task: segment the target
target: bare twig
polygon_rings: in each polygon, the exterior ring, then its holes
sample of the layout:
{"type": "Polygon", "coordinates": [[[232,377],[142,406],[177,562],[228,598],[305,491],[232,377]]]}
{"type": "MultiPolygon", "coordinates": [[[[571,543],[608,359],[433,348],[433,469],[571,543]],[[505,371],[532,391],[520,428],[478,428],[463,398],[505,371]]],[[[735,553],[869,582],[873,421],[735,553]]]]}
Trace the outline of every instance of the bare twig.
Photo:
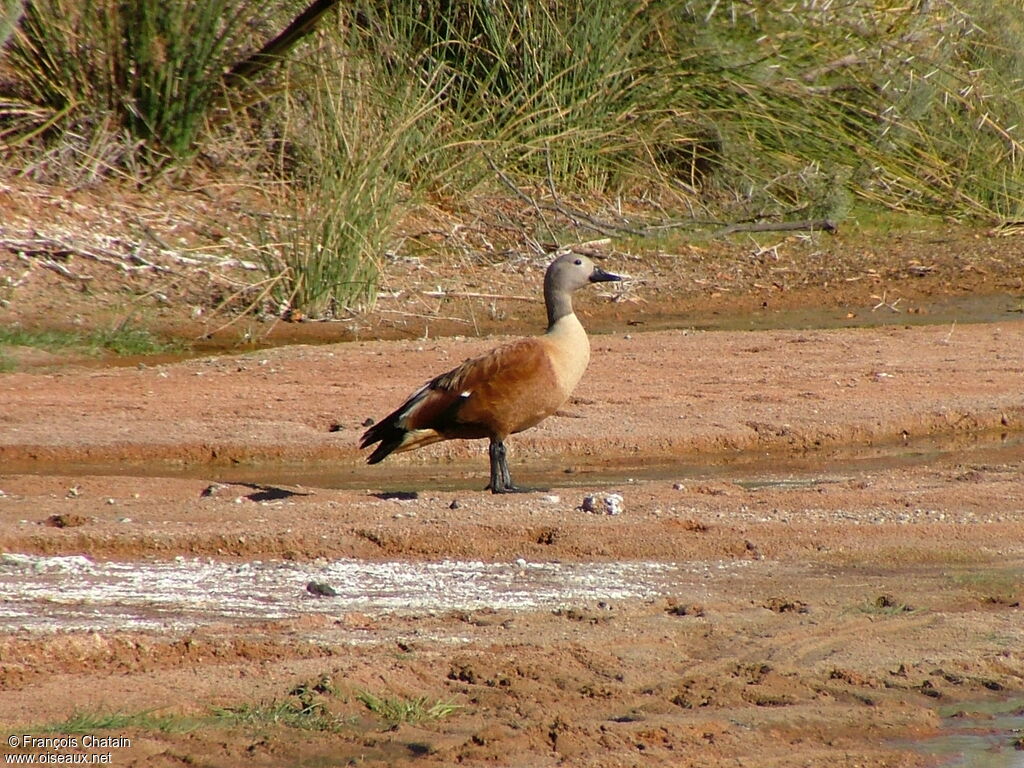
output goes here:
{"type": "Polygon", "coordinates": [[[281,61],[285,55],[300,40],[314,30],[322,17],[338,4],[338,0],[315,0],[278,35],[263,46],[260,50],[234,65],[224,76],[224,85],[231,90],[281,61]]]}
{"type": "Polygon", "coordinates": [[[837,70],[859,65],[863,62],[859,54],[851,53],[807,71],[802,75],[802,79],[806,82],[810,83],[837,70]]]}
{"type": "MultiPolygon", "coordinates": [[[[214,308],[212,317],[218,315],[222,309],[247,293],[257,292],[256,297],[246,306],[244,310],[212,331],[205,332],[198,338],[211,337],[225,330],[247,316],[262,302],[270,295],[273,288],[276,284],[285,278],[285,273],[283,272],[251,285],[247,285],[224,299],[214,308]]],[[[277,317],[275,321],[263,336],[268,335],[276,325],[277,317]]],[[[294,297],[294,291],[289,300],[294,297]]]]}
{"type": "MultiPolygon", "coordinates": [[[[74,242],[58,236],[36,235],[35,237],[0,237],[0,248],[35,256],[75,256],[111,266],[128,273],[144,270],[180,277],[181,273],[142,255],[144,248],[141,243],[133,243],[114,238],[100,238],[110,244],[124,250],[117,250],[94,241],[87,243],[74,242]]],[[[251,271],[261,269],[256,263],[230,257],[222,257],[199,253],[192,256],[186,256],[174,250],[166,248],[160,250],[149,249],[172,261],[188,266],[217,266],[224,269],[237,268],[251,271]]]]}
{"type": "Polygon", "coordinates": [[[895,313],[900,313],[901,311],[897,306],[902,300],[902,298],[897,298],[892,301],[887,301],[887,292],[883,291],[882,297],[876,296],[872,296],[871,298],[879,299],[878,303],[872,307],[872,312],[884,307],[895,313]]]}
{"type": "Polygon", "coordinates": [[[464,318],[449,316],[445,316],[434,314],[415,313],[399,310],[378,309],[374,311],[386,314],[390,314],[419,319],[436,320],[445,320],[470,325],[474,323],[464,318]]]}
{"type": "Polygon", "coordinates": [[[93,279],[92,276],[77,275],[65,266],[48,258],[42,258],[37,262],[43,267],[55,272],[60,275],[71,280],[83,283],[93,279]]]}
{"type": "Polygon", "coordinates": [[[730,224],[715,232],[714,236],[719,237],[738,232],[794,231],[799,230],[820,230],[832,233],[836,232],[838,228],[837,223],[829,219],[821,219],[819,220],[804,220],[776,222],[745,222],[730,224]]]}
{"type": "MultiPolygon", "coordinates": [[[[526,202],[539,212],[546,211],[557,213],[573,222],[574,225],[585,227],[607,236],[624,233],[640,236],[647,236],[647,231],[634,228],[601,221],[585,213],[566,207],[554,196],[555,204],[541,203],[528,196],[513,183],[504,172],[500,170],[489,156],[485,156],[488,163],[501,181],[518,197],[526,202]]],[[[553,231],[549,224],[548,231],[553,231]]]]}
{"type": "Polygon", "coordinates": [[[538,302],[542,300],[535,297],[525,296],[454,291],[422,291],[421,294],[431,298],[470,298],[490,300],[514,300],[532,302],[538,302]]]}

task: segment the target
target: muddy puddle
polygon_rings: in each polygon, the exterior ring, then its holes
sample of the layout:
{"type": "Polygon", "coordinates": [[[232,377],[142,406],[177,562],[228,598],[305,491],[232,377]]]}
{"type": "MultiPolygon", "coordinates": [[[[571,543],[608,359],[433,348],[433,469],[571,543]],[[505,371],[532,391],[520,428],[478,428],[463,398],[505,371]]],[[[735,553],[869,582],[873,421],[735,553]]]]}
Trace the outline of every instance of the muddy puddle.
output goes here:
{"type": "MultiPolygon", "coordinates": [[[[732,483],[747,488],[798,488],[844,481],[858,474],[904,467],[921,466],[945,460],[1002,463],[1024,461],[1024,432],[980,433],[911,440],[890,444],[783,455],[765,452],[738,452],[729,456],[669,456],[647,459],[641,463],[619,459],[601,462],[597,456],[543,459],[516,458],[515,479],[525,488],[541,491],[553,487],[581,488],[619,486],[652,481],[683,482],[712,480],[732,483]]],[[[481,489],[486,482],[486,456],[482,453],[479,458],[431,464],[410,464],[389,466],[386,474],[367,464],[316,461],[239,464],[226,467],[202,464],[186,466],[160,463],[7,461],[3,470],[9,474],[58,475],[67,477],[100,476],[189,478],[228,484],[242,484],[257,487],[297,487],[348,490],[384,489],[392,495],[481,489]]]]}
{"type": "Polygon", "coordinates": [[[944,714],[941,731],[936,737],[920,742],[910,742],[900,744],[927,756],[943,768],[1024,768],[1024,700],[1017,700],[962,703],[944,714]]]}
{"type": "Polygon", "coordinates": [[[226,621],[238,624],[291,618],[307,614],[339,615],[353,611],[370,616],[386,614],[420,615],[458,610],[535,610],[652,598],[691,590],[703,592],[705,579],[722,571],[748,566],[749,562],[668,564],[647,562],[579,563],[442,561],[430,563],[339,561],[300,564],[286,561],[229,562],[179,557],[169,561],[101,562],[82,556],[42,556],[7,553],[0,555],[0,631],[137,630],[184,631],[197,626],[226,621]]]}
{"type": "MultiPolygon", "coordinates": [[[[588,319],[588,331],[593,335],[631,331],[696,330],[709,331],[744,331],[799,330],[921,325],[949,325],[999,322],[1021,318],[1024,313],[1024,298],[1006,293],[985,295],[949,296],[908,301],[897,296],[887,297],[875,307],[814,307],[795,309],[766,309],[750,312],[682,312],[668,313],[650,312],[631,320],[625,328],[620,319],[603,316],[588,319]]],[[[185,338],[170,339],[182,344],[182,349],[153,355],[84,357],[73,360],[75,365],[92,368],[150,366],[176,363],[199,357],[240,354],[295,344],[321,345],[365,340],[363,336],[351,330],[344,321],[328,321],[276,324],[263,331],[249,335],[244,343],[233,336],[225,339],[185,338]]],[[[382,339],[409,339],[409,333],[396,331],[389,334],[382,329],[374,337],[382,339]]]]}
{"type": "MultiPolygon", "coordinates": [[[[665,456],[634,463],[620,459],[603,463],[596,457],[574,457],[571,464],[564,459],[538,460],[525,459],[516,461],[515,478],[524,487],[542,490],[554,487],[583,488],[617,486],[626,487],[637,482],[727,481],[748,489],[765,488],[798,488],[845,481],[861,473],[925,465],[944,460],[1007,463],[1024,460],[1024,432],[920,439],[894,444],[842,449],[794,455],[761,452],[739,452],[731,456],[665,456]]],[[[481,490],[487,463],[482,455],[478,460],[431,466],[409,465],[390,467],[385,478],[379,468],[361,464],[343,467],[310,463],[300,466],[239,466],[212,471],[220,482],[242,482],[358,490],[386,486],[390,492],[481,490]]]]}

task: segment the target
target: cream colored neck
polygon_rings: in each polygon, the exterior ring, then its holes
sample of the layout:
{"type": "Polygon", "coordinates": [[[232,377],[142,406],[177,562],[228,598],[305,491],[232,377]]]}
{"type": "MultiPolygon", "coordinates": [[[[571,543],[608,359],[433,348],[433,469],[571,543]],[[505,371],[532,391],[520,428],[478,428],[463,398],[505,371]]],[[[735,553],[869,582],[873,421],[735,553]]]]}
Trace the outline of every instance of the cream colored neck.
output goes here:
{"type": "Polygon", "coordinates": [[[567,395],[578,384],[589,362],[590,352],[589,341],[585,330],[575,314],[571,312],[560,317],[550,326],[544,337],[551,352],[551,359],[561,388],[567,395]]]}

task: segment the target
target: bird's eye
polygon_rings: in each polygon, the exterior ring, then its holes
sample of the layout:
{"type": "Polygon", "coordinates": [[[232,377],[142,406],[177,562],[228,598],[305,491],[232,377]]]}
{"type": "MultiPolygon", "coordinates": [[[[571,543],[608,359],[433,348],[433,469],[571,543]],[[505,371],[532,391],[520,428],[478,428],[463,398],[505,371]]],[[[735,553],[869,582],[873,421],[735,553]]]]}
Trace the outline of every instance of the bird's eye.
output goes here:
{"type": "Polygon", "coordinates": [[[580,259],[576,259],[574,262],[575,265],[582,265],[582,260],[580,259]]]}

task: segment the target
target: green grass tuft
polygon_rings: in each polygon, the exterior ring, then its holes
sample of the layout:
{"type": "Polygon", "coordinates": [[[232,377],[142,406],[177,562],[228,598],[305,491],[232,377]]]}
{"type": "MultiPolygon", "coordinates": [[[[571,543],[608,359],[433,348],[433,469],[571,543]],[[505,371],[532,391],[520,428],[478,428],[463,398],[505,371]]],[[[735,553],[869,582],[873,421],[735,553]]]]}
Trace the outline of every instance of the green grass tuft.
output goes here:
{"type": "Polygon", "coordinates": [[[1024,599],[1024,576],[1018,570],[994,568],[990,569],[977,569],[950,574],[949,578],[954,584],[988,602],[1008,604],[1024,599]]]}
{"type": "Polygon", "coordinates": [[[860,612],[869,614],[880,615],[898,615],[906,613],[912,613],[917,610],[909,605],[899,601],[889,595],[882,595],[873,600],[863,603],[859,608],[860,612]]]}
{"type": "Polygon", "coordinates": [[[118,327],[87,332],[58,330],[28,330],[16,326],[0,328],[0,348],[7,346],[22,346],[42,349],[53,352],[69,352],[88,355],[110,353],[121,356],[142,356],[182,350],[181,342],[163,341],[147,330],[123,324],[118,327]]]}
{"type": "Polygon", "coordinates": [[[357,698],[367,709],[389,725],[404,723],[417,723],[446,718],[461,708],[454,703],[440,700],[430,703],[426,697],[408,698],[382,697],[364,690],[357,693],[357,698]]]}
{"type": "Polygon", "coordinates": [[[298,705],[291,701],[277,701],[269,703],[250,704],[214,709],[214,720],[221,725],[253,727],[280,726],[310,731],[333,732],[340,730],[346,723],[319,705],[309,707],[298,705]]]}
{"type": "Polygon", "coordinates": [[[63,721],[43,725],[31,730],[44,733],[84,734],[100,731],[119,731],[129,728],[166,733],[188,733],[204,725],[205,720],[201,718],[194,718],[177,715],[156,715],[154,709],[134,713],[114,712],[105,713],[76,710],[70,717],[63,721]]]}
{"type": "Polygon", "coordinates": [[[328,698],[336,695],[336,691],[328,675],[323,675],[317,681],[298,684],[290,691],[288,699],[267,703],[214,709],[214,717],[220,724],[259,727],[276,725],[312,731],[337,732],[348,722],[334,715],[327,706],[328,698]]]}

